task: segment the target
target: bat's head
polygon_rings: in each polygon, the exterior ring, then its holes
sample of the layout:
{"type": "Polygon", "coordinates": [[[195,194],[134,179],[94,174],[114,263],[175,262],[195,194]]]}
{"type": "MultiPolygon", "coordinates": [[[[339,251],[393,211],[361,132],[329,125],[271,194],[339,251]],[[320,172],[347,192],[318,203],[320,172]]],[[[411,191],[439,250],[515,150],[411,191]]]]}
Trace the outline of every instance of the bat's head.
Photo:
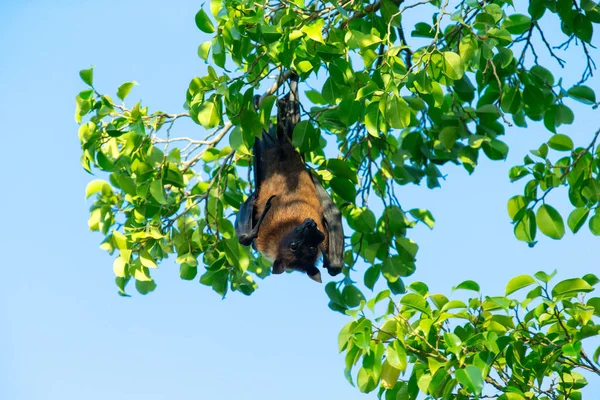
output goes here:
{"type": "Polygon", "coordinates": [[[319,246],[325,238],[325,235],[319,230],[315,221],[311,218],[307,218],[300,224],[285,235],[281,239],[276,259],[273,266],[273,273],[278,274],[282,273],[286,270],[296,270],[306,272],[309,277],[317,282],[321,282],[320,272],[315,265],[319,256],[319,246]]]}

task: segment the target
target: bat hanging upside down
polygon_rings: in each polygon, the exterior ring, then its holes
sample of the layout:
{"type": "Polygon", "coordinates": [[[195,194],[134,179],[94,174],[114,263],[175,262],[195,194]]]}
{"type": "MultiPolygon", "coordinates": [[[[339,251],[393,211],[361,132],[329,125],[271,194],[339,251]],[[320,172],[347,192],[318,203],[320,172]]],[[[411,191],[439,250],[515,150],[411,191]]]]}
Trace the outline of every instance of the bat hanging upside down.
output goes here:
{"type": "Polygon", "coordinates": [[[240,243],[246,246],[251,245],[266,257],[273,262],[273,274],[280,274],[287,270],[295,270],[305,272],[314,281],[321,282],[320,272],[315,265],[321,254],[324,266],[332,276],[339,274],[343,268],[344,241],[341,214],[329,195],[316,178],[311,175],[304,162],[291,143],[292,132],[300,117],[297,90],[298,76],[293,73],[290,79],[290,93],[278,101],[277,127],[271,126],[269,132],[263,131],[262,139],[256,138],[254,146],[254,178],[256,189],[242,205],[236,217],[235,226],[236,234],[240,243]]]}

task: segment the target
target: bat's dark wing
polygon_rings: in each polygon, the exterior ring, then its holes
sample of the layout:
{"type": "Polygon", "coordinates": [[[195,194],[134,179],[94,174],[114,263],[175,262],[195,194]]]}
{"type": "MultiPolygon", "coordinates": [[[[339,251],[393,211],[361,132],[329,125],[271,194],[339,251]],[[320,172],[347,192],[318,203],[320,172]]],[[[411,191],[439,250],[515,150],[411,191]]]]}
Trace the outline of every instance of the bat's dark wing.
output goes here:
{"type": "Polygon", "coordinates": [[[323,255],[324,265],[327,269],[330,275],[334,276],[340,273],[344,265],[344,236],[342,222],[342,217],[341,213],[333,201],[328,193],[317,179],[311,174],[320,202],[324,211],[323,217],[328,231],[328,249],[323,255]]]}
{"type": "Polygon", "coordinates": [[[235,225],[235,232],[240,244],[247,246],[251,245],[256,236],[253,236],[253,228],[256,223],[254,216],[255,210],[256,192],[253,192],[242,204],[236,216],[235,225]]]}
{"type": "Polygon", "coordinates": [[[269,165],[273,160],[268,160],[267,156],[273,157],[273,153],[268,150],[277,148],[278,144],[276,134],[276,129],[272,124],[268,132],[263,130],[261,138],[256,138],[253,148],[253,163],[255,190],[259,192],[262,182],[266,179],[269,165]]]}
{"type": "Polygon", "coordinates": [[[241,244],[247,246],[251,245],[258,234],[260,226],[271,206],[272,196],[268,200],[262,213],[258,217],[255,205],[261,185],[267,175],[267,168],[270,160],[265,160],[266,153],[269,148],[276,146],[275,128],[271,127],[269,132],[263,131],[263,138],[256,138],[253,149],[254,161],[253,159],[254,174],[255,190],[246,200],[241,206],[236,217],[235,224],[236,235],[241,244]]]}

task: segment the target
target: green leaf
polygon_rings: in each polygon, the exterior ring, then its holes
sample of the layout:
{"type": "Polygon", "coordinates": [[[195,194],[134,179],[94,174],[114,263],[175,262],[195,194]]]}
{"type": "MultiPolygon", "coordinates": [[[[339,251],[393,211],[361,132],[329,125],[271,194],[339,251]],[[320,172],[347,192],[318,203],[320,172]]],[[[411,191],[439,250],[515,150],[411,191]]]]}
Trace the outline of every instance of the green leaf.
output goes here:
{"type": "Polygon", "coordinates": [[[530,0],[529,5],[528,11],[531,16],[532,20],[538,20],[542,17],[545,12],[546,9],[544,0],[530,0]]]}
{"type": "Polygon", "coordinates": [[[131,82],[127,82],[120,85],[117,91],[117,97],[123,101],[124,101],[127,96],[135,84],[136,86],[137,82],[133,81],[131,82]]]}
{"type": "Polygon", "coordinates": [[[205,61],[205,62],[208,61],[208,57],[211,47],[212,42],[210,41],[206,41],[199,45],[198,50],[198,55],[201,59],[205,61]]]}
{"type": "Polygon", "coordinates": [[[401,371],[405,371],[407,366],[407,355],[403,345],[400,340],[396,340],[391,343],[388,346],[385,353],[386,357],[386,361],[392,366],[397,369],[401,371]]]}
{"type": "Polygon", "coordinates": [[[527,210],[520,221],[515,225],[514,232],[517,239],[531,244],[534,242],[536,234],[536,218],[533,210],[527,210]]]}
{"type": "Polygon", "coordinates": [[[443,334],[444,341],[447,347],[452,348],[461,346],[462,342],[460,338],[455,334],[450,332],[447,332],[443,334]]]}
{"type": "Polygon", "coordinates": [[[527,202],[525,197],[523,196],[517,195],[508,200],[508,212],[511,219],[511,220],[515,221],[515,218],[519,212],[520,211],[527,206],[528,202],[527,202]]]}
{"type": "Polygon", "coordinates": [[[340,291],[339,291],[335,282],[329,282],[325,287],[326,294],[327,294],[330,300],[334,303],[339,305],[343,305],[343,303],[340,291]]]}
{"type": "Polygon", "coordinates": [[[513,114],[517,112],[521,106],[522,103],[521,94],[517,87],[510,87],[509,89],[504,91],[502,95],[501,103],[501,107],[504,112],[513,114]]]}
{"type": "Polygon", "coordinates": [[[322,95],[327,103],[332,104],[336,104],[337,100],[340,96],[340,90],[334,82],[332,78],[328,78],[325,82],[322,89],[322,95]]]}
{"type": "Polygon", "coordinates": [[[595,275],[590,273],[583,276],[582,279],[592,286],[594,286],[599,283],[600,283],[600,278],[599,278],[595,275]]]}
{"type": "Polygon", "coordinates": [[[362,300],[365,300],[365,298],[361,291],[357,287],[353,285],[346,285],[342,292],[342,297],[344,302],[348,307],[352,308],[358,306],[362,300]]]}
{"type": "Polygon", "coordinates": [[[506,291],[505,295],[507,296],[523,288],[535,283],[535,280],[531,276],[527,275],[521,275],[511,279],[507,284],[506,291]]]}
{"type": "Polygon", "coordinates": [[[584,42],[591,43],[592,38],[593,34],[593,26],[591,21],[586,15],[582,13],[578,13],[575,17],[573,21],[573,27],[575,35],[584,42]]]}
{"type": "Polygon", "coordinates": [[[493,139],[488,142],[483,142],[482,148],[487,157],[491,160],[499,161],[500,160],[505,160],[507,157],[509,149],[507,144],[497,139],[493,139]]]}
{"type": "Polygon", "coordinates": [[[433,229],[435,221],[430,211],[425,209],[412,209],[408,211],[413,217],[419,221],[424,223],[431,229],[433,229]]]}
{"type": "Polygon", "coordinates": [[[194,266],[184,263],[183,262],[180,266],[180,278],[184,280],[192,280],[196,277],[197,273],[198,270],[196,266],[194,266]]]}
{"type": "Polygon", "coordinates": [[[80,77],[84,83],[86,83],[88,86],[93,87],[93,67],[89,69],[87,69],[81,70],[79,73],[80,77]]]}
{"type": "Polygon", "coordinates": [[[530,28],[532,23],[531,18],[525,15],[519,14],[511,14],[505,21],[503,26],[507,30],[514,35],[519,35],[526,32],[530,28]]]}
{"type": "Polygon", "coordinates": [[[90,197],[92,195],[98,192],[106,190],[111,191],[111,189],[109,183],[103,180],[97,179],[99,180],[94,180],[88,183],[86,187],[85,194],[86,192],[86,199],[90,197]]]}
{"type": "Polygon", "coordinates": [[[563,134],[554,134],[548,142],[548,146],[553,149],[559,151],[571,151],[574,146],[572,139],[568,136],[563,134]]]}
{"type": "Polygon", "coordinates": [[[595,298],[591,298],[587,301],[587,305],[588,307],[592,307],[595,309],[594,310],[593,314],[598,317],[600,317],[600,297],[593,297],[595,298]]]}
{"type": "Polygon", "coordinates": [[[457,80],[461,79],[464,73],[464,66],[461,59],[459,55],[453,52],[443,52],[444,60],[444,73],[449,79],[457,80]]]}
{"type": "Polygon", "coordinates": [[[583,208],[577,208],[571,212],[568,218],[567,223],[569,227],[574,234],[578,232],[585,222],[589,214],[589,209],[583,208]]]}
{"type": "Polygon", "coordinates": [[[211,129],[219,125],[220,121],[220,116],[216,104],[212,101],[205,101],[199,105],[197,112],[197,118],[200,123],[203,127],[207,129],[211,129]]]}
{"type": "Polygon", "coordinates": [[[593,234],[596,236],[600,236],[600,215],[596,212],[590,219],[588,225],[591,232],[593,234]]]}
{"type": "Polygon", "coordinates": [[[369,208],[365,207],[360,208],[356,207],[357,208],[352,208],[348,216],[347,221],[351,228],[359,232],[366,233],[372,232],[376,226],[376,218],[374,213],[369,208]]]}
{"type": "Polygon", "coordinates": [[[358,177],[356,171],[351,168],[349,160],[337,159],[333,158],[327,160],[324,165],[334,176],[347,178],[354,182],[355,184],[359,184],[358,177]]]}
{"type": "Polygon", "coordinates": [[[369,134],[375,137],[378,137],[380,133],[379,124],[380,117],[379,102],[377,101],[373,101],[367,106],[365,115],[365,119],[364,123],[369,134]]]}
{"type": "Polygon", "coordinates": [[[392,366],[385,360],[382,365],[381,378],[381,387],[388,389],[392,389],[396,385],[401,371],[398,369],[392,366]]]}
{"type": "Polygon", "coordinates": [[[271,95],[264,98],[260,104],[260,111],[259,118],[260,116],[260,121],[265,129],[268,129],[270,121],[272,109],[274,104],[276,100],[276,96],[271,95]]]}
{"type": "Polygon", "coordinates": [[[136,289],[140,294],[145,295],[155,290],[157,286],[154,280],[143,281],[137,280],[136,280],[135,285],[136,289]]]}
{"type": "Polygon", "coordinates": [[[410,123],[410,110],[405,100],[401,98],[395,94],[394,94],[387,98],[386,107],[386,120],[392,128],[399,129],[407,127],[410,123]]]}
{"type": "Polygon", "coordinates": [[[529,72],[534,81],[539,85],[547,85],[552,86],[555,80],[553,74],[549,70],[545,68],[540,65],[534,65],[529,72]]]}
{"type": "Polygon", "coordinates": [[[351,203],[354,203],[356,196],[356,188],[354,184],[350,180],[343,178],[333,177],[330,182],[330,185],[334,192],[338,194],[342,199],[351,203]]]}
{"type": "Polygon", "coordinates": [[[427,315],[431,315],[431,311],[429,309],[427,305],[427,301],[421,295],[414,293],[410,293],[404,296],[403,296],[400,302],[403,305],[417,310],[427,315]]]}
{"type": "Polygon", "coordinates": [[[314,127],[310,121],[306,120],[301,121],[295,126],[292,137],[292,144],[298,148],[299,148],[301,152],[308,152],[316,149],[319,145],[320,131],[314,127]]]}
{"type": "Polygon", "coordinates": [[[600,201],[600,180],[594,179],[589,179],[585,181],[582,191],[581,189],[581,194],[586,198],[594,202],[600,201]]]}
{"type": "Polygon", "coordinates": [[[164,194],[162,181],[160,180],[155,180],[150,184],[150,188],[149,188],[151,196],[160,204],[167,204],[164,194]]]}
{"type": "Polygon", "coordinates": [[[589,285],[586,281],[580,278],[572,278],[559,282],[552,290],[552,295],[555,297],[567,294],[585,292],[589,292],[593,291],[593,287],[589,285]]]}
{"type": "Polygon", "coordinates": [[[457,380],[471,392],[478,396],[480,395],[483,387],[483,381],[482,372],[477,366],[471,365],[463,369],[457,369],[455,375],[457,380]]]}
{"type": "Polygon", "coordinates": [[[549,275],[543,271],[539,271],[534,274],[535,278],[536,278],[542,282],[547,283],[556,275],[557,271],[555,269],[553,273],[549,275]]]}
{"type": "Polygon", "coordinates": [[[587,86],[583,85],[574,86],[567,91],[568,95],[573,99],[585,104],[592,105],[596,103],[596,98],[595,93],[592,89],[587,86]]]}
{"type": "Polygon", "coordinates": [[[121,257],[118,257],[114,260],[113,265],[113,270],[114,274],[118,277],[125,278],[127,275],[127,264],[126,260],[121,257]]]}
{"type": "Polygon", "coordinates": [[[507,392],[498,397],[498,400],[527,400],[521,394],[512,392],[507,392]]]}
{"type": "Polygon", "coordinates": [[[457,128],[452,126],[448,126],[443,128],[439,134],[439,139],[442,144],[447,150],[451,150],[454,146],[456,142],[458,134],[457,132],[457,128]]]}
{"type": "Polygon", "coordinates": [[[469,290],[471,291],[480,292],[480,287],[478,283],[474,281],[470,280],[466,280],[461,283],[452,289],[454,290],[452,291],[461,289],[464,290],[469,290]]]}
{"type": "Polygon", "coordinates": [[[206,13],[203,9],[200,9],[197,13],[195,17],[196,26],[203,32],[206,33],[210,34],[215,32],[215,27],[206,13]]]}
{"type": "Polygon", "coordinates": [[[364,282],[365,286],[371,290],[373,290],[375,284],[380,276],[380,268],[377,266],[373,266],[368,268],[365,272],[364,277],[364,282]]]}
{"type": "Polygon", "coordinates": [[[305,33],[311,39],[315,41],[320,43],[324,43],[323,37],[322,33],[325,20],[319,17],[314,23],[306,25],[300,30],[305,33]]]}
{"type": "Polygon", "coordinates": [[[552,207],[544,203],[538,210],[536,216],[537,226],[540,230],[544,234],[549,237],[556,240],[560,239],[564,236],[565,230],[564,223],[562,218],[560,214],[552,207]]]}
{"type": "Polygon", "coordinates": [[[145,250],[140,252],[140,259],[141,263],[144,267],[151,268],[157,268],[157,265],[153,258],[147,250],[145,250]]]}

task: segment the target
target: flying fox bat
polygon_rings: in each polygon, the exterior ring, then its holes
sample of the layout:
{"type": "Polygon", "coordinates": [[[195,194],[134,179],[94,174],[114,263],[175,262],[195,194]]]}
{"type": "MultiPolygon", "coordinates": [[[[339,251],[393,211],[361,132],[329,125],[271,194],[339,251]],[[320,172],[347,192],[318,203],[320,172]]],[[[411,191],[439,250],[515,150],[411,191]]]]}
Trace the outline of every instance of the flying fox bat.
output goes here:
{"type": "Polygon", "coordinates": [[[302,158],[292,145],[291,139],[294,128],[300,118],[297,89],[298,76],[293,73],[290,79],[290,92],[277,102],[278,111],[276,127],[271,126],[269,132],[263,131],[262,137],[255,140],[253,151],[253,161],[255,190],[241,206],[236,218],[235,225],[236,234],[240,243],[246,246],[251,245],[273,263],[272,273],[280,274],[287,270],[295,270],[305,272],[313,280],[321,283],[321,275],[315,264],[322,254],[324,266],[332,276],[339,274],[343,268],[344,241],[341,214],[329,195],[320,183],[309,171],[302,158]]]}

